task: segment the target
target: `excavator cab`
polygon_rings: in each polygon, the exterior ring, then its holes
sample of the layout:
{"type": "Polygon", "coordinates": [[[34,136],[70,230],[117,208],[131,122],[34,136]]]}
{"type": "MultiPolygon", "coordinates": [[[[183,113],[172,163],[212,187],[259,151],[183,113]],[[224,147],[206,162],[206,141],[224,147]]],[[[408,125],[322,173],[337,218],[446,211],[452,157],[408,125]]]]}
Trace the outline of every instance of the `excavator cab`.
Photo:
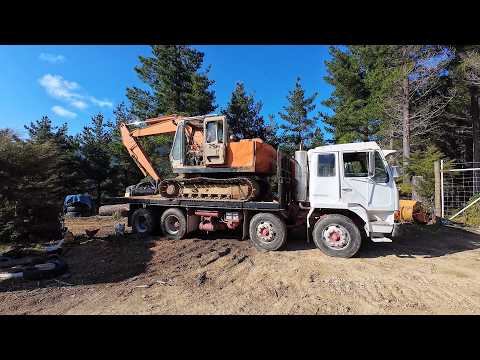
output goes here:
{"type": "Polygon", "coordinates": [[[204,157],[206,166],[211,165],[221,165],[225,163],[226,144],[227,134],[227,125],[224,117],[213,117],[205,119],[204,128],[205,140],[203,146],[204,157]]]}
{"type": "Polygon", "coordinates": [[[170,160],[173,168],[179,168],[195,166],[199,166],[220,165],[225,164],[226,153],[227,125],[224,116],[214,116],[203,119],[185,119],[178,124],[170,154],[170,160]]]}

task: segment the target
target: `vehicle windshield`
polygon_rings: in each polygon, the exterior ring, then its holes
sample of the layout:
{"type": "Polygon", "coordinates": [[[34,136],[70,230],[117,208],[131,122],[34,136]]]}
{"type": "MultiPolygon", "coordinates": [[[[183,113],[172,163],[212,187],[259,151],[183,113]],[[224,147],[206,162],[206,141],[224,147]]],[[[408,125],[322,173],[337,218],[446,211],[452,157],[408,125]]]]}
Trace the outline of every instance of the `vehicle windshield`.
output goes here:
{"type": "Polygon", "coordinates": [[[389,176],[382,158],[378,151],[375,151],[374,162],[375,170],[375,174],[373,178],[373,180],[379,183],[387,183],[389,180],[389,176]]]}

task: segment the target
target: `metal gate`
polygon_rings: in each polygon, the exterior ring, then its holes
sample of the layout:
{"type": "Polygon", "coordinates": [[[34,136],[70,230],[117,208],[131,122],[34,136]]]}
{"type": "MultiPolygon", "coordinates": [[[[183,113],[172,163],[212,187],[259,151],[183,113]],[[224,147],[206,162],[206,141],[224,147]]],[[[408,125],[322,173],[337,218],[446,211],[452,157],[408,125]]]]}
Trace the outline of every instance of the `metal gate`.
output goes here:
{"type": "Polygon", "coordinates": [[[440,163],[441,189],[441,199],[442,217],[447,218],[451,220],[456,218],[469,208],[480,201],[480,162],[467,162],[449,163],[447,168],[443,160],[440,163]]]}

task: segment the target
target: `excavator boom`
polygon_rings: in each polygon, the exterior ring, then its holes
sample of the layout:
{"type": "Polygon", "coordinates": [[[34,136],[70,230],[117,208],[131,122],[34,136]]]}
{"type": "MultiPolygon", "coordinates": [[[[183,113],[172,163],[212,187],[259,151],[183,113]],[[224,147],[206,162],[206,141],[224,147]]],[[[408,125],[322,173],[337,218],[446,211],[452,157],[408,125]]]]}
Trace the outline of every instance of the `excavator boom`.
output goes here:
{"type": "Polygon", "coordinates": [[[148,125],[144,128],[137,129],[130,131],[126,123],[120,124],[120,130],[123,143],[130,155],[144,175],[152,177],[155,181],[159,181],[160,177],[152,165],[152,163],[149,157],[135,138],[154,135],[175,133],[177,126],[176,120],[178,116],[172,115],[147,120],[144,122],[148,125]]]}

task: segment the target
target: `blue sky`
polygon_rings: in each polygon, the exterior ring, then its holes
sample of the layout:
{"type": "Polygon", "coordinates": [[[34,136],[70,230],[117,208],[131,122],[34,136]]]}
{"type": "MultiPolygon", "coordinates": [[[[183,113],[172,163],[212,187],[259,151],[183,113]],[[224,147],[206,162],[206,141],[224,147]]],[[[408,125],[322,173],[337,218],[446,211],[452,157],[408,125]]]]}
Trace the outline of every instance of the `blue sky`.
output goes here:
{"type": "MultiPolygon", "coordinates": [[[[147,46],[41,46],[0,46],[0,128],[7,127],[13,128],[21,135],[26,135],[23,126],[47,114],[57,126],[67,121],[70,134],[78,133],[94,114],[101,112],[108,118],[112,118],[112,111],[115,105],[126,100],[125,89],[130,86],[142,86],[134,71],[134,66],[138,64],[138,55],[148,56],[151,49],[147,46]]],[[[204,65],[212,65],[209,77],[215,81],[216,102],[220,109],[225,106],[237,81],[243,81],[248,92],[254,93],[256,99],[263,102],[262,115],[275,114],[278,121],[278,113],[286,103],[286,94],[293,88],[296,77],[300,76],[308,96],[318,91],[317,110],[330,112],[319,103],[328,97],[332,89],[323,79],[325,72],[324,60],[328,59],[328,50],[326,46],[283,46],[261,45],[250,46],[226,45],[193,46],[205,53],[204,65]]]]}

